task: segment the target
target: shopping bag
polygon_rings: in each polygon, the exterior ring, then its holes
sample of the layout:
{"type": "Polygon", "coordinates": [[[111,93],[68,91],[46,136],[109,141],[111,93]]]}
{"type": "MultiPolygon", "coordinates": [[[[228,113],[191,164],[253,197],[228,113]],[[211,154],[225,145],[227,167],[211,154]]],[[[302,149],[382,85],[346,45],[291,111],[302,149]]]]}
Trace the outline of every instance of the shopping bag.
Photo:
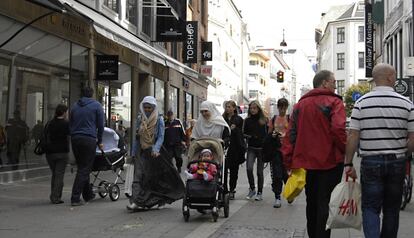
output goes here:
{"type": "Polygon", "coordinates": [[[127,197],[133,196],[132,195],[132,186],[134,175],[134,164],[132,163],[125,163],[124,165],[125,177],[124,192],[127,197]]]}
{"type": "Polygon", "coordinates": [[[292,201],[300,194],[304,187],[306,183],[306,170],[302,168],[298,169],[293,169],[291,174],[286,183],[282,194],[285,199],[289,201],[292,201]]]}
{"type": "Polygon", "coordinates": [[[329,215],[326,226],[326,229],[341,228],[354,228],[360,230],[362,222],[361,201],[361,191],[360,184],[354,180],[355,181],[348,181],[348,177],[346,177],[345,181],[338,184],[334,189],[331,195],[329,206],[329,215]]]}

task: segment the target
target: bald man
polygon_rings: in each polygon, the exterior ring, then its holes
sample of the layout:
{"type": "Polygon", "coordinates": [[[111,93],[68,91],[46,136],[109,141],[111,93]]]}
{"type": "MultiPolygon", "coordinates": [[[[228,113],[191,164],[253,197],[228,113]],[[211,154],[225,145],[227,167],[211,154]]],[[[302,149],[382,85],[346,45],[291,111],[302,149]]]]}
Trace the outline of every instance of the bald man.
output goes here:
{"type": "Polygon", "coordinates": [[[360,98],[355,104],[351,115],[350,130],[347,142],[345,164],[345,173],[353,178],[357,177],[352,161],[358,144],[360,142],[361,166],[361,181],[363,228],[366,238],[383,237],[390,238],[397,237],[399,222],[399,214],[401,202],[404,176],[407,157],[407,152],[412,152],[414,147],[414,109],[413,104],[410,100],[395,92],[393,88],[396,80],[396,70],[389,64],[377,64],[373,70],[373,79],[376,85],[373,90],[360,98]],[[383,212],[382,227],[381,229],[380,212],[383,212]]]}

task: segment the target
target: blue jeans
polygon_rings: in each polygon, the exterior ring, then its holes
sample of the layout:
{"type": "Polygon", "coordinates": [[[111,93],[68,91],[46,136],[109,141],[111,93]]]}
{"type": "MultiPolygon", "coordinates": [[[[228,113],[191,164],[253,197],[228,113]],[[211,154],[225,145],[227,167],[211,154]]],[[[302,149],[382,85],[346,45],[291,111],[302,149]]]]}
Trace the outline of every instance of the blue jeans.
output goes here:
{"type": "Polygon", "coordinates": [[[361,164],[361,181],[362,203],[362,212],[364,233],[366,238],[390,238],[397,237],[397,235],[399,224],[399,214],[402,196],[403,182],[405,174],[406,158],[398,158],[393,154],[391,155],[380,155],[363,157],[361,164]],[[382,230],[380,226],[380,215],[382,209],[383,215],[382,230]]]}

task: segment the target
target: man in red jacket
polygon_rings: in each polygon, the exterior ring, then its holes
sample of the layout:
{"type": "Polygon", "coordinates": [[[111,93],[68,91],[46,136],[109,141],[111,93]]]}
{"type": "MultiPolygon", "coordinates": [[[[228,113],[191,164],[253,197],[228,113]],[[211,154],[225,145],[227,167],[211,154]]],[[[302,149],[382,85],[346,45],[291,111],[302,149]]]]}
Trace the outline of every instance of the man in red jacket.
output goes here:
{"type": "Polygon", "coordinates": [[[307,206],[306,205],[307,228],[308,234],[310,238],[321,238],[330,237],[330,230],[325,230],[327,220],[329,211],[329,204],[331,193],[334,188],[340,181],[342,176],[346,139],[345,125],[346,121],[345,109],[341,97],[335,93],[335,78],[332,72],[326,70],[322,70],[316,74],[313,80],[314,89],[304,95],[294,107],[289,124],[288,131],[282,143],[282,150],[284,162],[286,169],[290,169],[303,168],[307,170],[306,183],[305,189],[307,206]]]}

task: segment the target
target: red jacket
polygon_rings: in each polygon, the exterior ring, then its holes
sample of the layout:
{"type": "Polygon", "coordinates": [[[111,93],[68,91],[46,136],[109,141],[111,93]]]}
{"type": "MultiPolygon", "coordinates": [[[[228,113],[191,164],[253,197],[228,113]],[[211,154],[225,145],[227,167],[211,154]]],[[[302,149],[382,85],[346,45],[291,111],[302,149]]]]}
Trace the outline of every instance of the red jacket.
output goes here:
{"type": "Polygon", "coordinates": [[[325,170],[333,168],[339,163],[343,163],[344,159],[346,140],[346,135],[345,126],[346,120],[345,109],[341,97],[333,93],[327,89],[316,88],[304,95],[294,107],[293,112],[290,117],[288,131],[283,140],[282,149],[284,163],[287,169],[301,168],[319,170],[325,170]]]}

